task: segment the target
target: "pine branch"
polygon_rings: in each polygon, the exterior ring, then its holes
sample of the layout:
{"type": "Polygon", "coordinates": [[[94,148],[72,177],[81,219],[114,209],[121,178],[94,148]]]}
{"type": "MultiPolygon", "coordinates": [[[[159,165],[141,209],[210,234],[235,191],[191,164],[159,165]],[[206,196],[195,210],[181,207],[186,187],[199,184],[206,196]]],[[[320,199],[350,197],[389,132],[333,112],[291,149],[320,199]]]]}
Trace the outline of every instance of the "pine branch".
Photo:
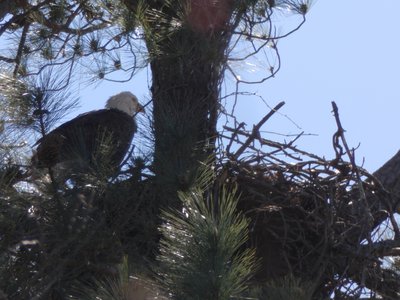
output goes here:
{"type": "Polygon", "coordinates": [[[241,248],[248,238],[248,222],[236,209],[238,198],[234,191],[228,191],[223,188],[215,205],[212,198],[209,205],[205,203],[202,190],[197,189],[187,193],[181,193],[180,198],[184,205],[183,211],[163,212],[164,223],[161,228],[162,237],[159,260],[162,266],[159,273],[160,279],[166,290],[173,295],[173,299],[203,299],[226,300],[239,295],[247,288],[248,281],[251,277],[255,268],[255,253],[249,249],[242,251],[241,248]]]}

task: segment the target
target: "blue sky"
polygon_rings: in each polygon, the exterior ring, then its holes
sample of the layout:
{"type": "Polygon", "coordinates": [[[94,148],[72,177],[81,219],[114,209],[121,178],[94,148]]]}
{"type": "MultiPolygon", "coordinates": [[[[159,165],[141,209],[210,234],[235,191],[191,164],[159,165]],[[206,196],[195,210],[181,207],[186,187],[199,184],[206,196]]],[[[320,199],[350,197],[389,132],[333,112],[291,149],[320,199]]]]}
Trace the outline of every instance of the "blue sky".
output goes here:
{"type": "MultiPolygon", "coordinates": [[[[282,63],[281,70],[276,77],[260,85],[242,86],[242,90],[259,93],[271,107],[284,100],[286,104],[281,110],[282,115],[276,115],[262,130],[286,134],[291,134],[304,131],[313,135],[303,137],[298,144],[303,149],[328,158],[333,158],[331,138],[336,129],[336,124],[331,112],[331,101],[335,100],[339,107],[341,119],[350,146],[355,147],[360,144],[355,156],[360,164],[365,158],[364,165],[369,171],[374,171],[378,168],[400,149],[400,140],[396,141],[400,94],[400,42],[399,38],[400,24],[400,0],[385,0],[377,2],[358,0],[320,0],[315,2],[307,17],[307,21],[301,29],[289,37],[280,41],[279,46],[282,63]],[[284,114],[293,120],[296,126],[284,114]]],[[[102,83],[96,86],[81,86],[80,96],[82,103],[81,112],[102,107],[107,97],[122,90],[132,90],[144,103],[149,99],[148,82],[149,75],[144,70],[130,83],[121,84],[111,83],[102,83]]],[[[239,118],[251,126],[264,116],[268,111],[268,107],[256,97],[244,97],[239,100],[237,112],[239,118]]],[[[293,21],[290,17],[277,25],[284,30],[293,21]]],[[[267,138],[276,138],[275,134],[267,134],[267,138]]]]}

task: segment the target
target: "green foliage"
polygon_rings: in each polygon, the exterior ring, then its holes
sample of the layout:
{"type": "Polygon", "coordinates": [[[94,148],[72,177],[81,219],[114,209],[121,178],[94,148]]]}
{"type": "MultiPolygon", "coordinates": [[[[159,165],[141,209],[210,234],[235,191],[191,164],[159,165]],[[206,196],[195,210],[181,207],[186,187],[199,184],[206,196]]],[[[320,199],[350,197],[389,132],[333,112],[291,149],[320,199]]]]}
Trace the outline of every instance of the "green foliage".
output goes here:
{"type": "MultiPolygon", "coordinates": [[[[34,295],[41,299],[52,299],[57,296],[64,300],[67,295],[74,295],[77,284],[90,287],[97,282],[115,278],[115,267],[125,255],[129,255],[135,262],[136,269],[143,269],[156,248],[157,232],[157,212],[154,208],[150,193],[144,193],[145,184],[138,178],[129,177],[128,172],[124,176],[125,180],[108,183],[103,175],[94,172],[80,178],[80,183],[66,186],[45,177],[35,179],[31,190],[9,186],[0,191],[0,288],[12,299],[30,299],[34,295]]],[[[8,183],[9,179],[5,177],[1,179],[8,183]]]]}
{"type": "Polygon", "coordinates": [[[305,283],[300,280],[290,276],[289,276],[282,279],[268,282],[264,288],[263,286],[263,296],[265,299],[282,300],[289,300],[293,299],[300,300],[311,300],[313,293],[313,288],[312,284],[307,282],[305,283]]]}
{"type": "Polygon", "coordinates": [[[49,70],[36,78],[31,78],[27,80],[20,80],[6,74],[0,74],[0,105],[2,108],[1,118],[14,127],[32,129],[38,133],[44,134],[69,112],[73,109],[77,107],[77,99],[73,99],[69,90],[66,89],[67,79],[63,74],[54,74],[53,70],[49,70]]]}
{"type": "Polygon", "coordinates": [[[92,286],[88,287],[84,285],[80,288],[78,283],[76,288],[77,292],[76,291],[77,296],[73,296],[72,299],[81,300],[91,300],[95,299],[104,300],[125,300],[123,293],[123,287],[129,280],[129,274],[128,261],[126,257],[124,257],[123,261],[118,267],[116,276],[106,278],[102,279],[95,279],[92,286]]]}
{"type": "Polygon", "coordinates": [[[217,197],[212,196],[205,198],[204,190],[198,188],[179,195],[183,205],[182,211],[163,212],[163,223],[161,230],[163,237],[161,241],[159,261],[161,265],[159,274],[161,283],[166,291],[172,294],[174,299],[207,299],[224,300],[239,295],[247,288],[248,282],[255,270],[256,262],[254,251],[242,248],[247,239],[248,233],[248,221],[236,209],[238,198],[234,191],[229,191],[223,188],[217,197]]]}
{"type": "Polygon", "coordinates": [[[118,239],[106,225],[101,213],[93,206],[98,195],[94,196],[94,190],[76,190],[51,192],[51,185],[48,190],[41,189],[41,193],[35,193],[30,197],[26,194],[14,192],[9,202],[2,201],[1,209],[6,215],[2,222],[2,226],[9,226],[2,236],[0,257],[3,262],[0,276],[1,278],[0,287],[8,294],[11,299],[31,299],[32,295],[37,295],[41,300],[56,294],[63,295],[69,290],[73,281],[77,278],[85,278],[89,281],[92,276],[103,276],[109,266],[118,262],[121,256],[118,244],[118,239]],[[24,201],[17,202],[18,197],[25,197],[24,201]]]}
{"type": "Polygon", "coordinates": [[[89,286],[77,283],[76,288],[75,296],[70,297],[70,299],[79,300],[134,300],[157,299],[162,299],[158,294],[154,285],[147,280],[135,276],[130,276],[128,258],[124,257],[122,263],[118,265],[115,275],[102,279],[95,279],[93,283],[89,286]]]}

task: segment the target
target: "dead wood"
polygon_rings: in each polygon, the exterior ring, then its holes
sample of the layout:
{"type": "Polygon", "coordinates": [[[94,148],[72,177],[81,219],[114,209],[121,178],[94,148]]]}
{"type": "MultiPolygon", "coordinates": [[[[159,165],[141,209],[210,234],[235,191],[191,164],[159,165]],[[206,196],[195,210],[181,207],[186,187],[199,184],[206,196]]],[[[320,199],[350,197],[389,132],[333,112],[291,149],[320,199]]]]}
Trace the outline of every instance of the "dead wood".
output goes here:
{"type": "Polygon", "coordinates": [[[349,298],[367,294],[373,297],[379,295],[387,299],[400,299],[400,274],[389,269],[383,262],[385,258],[400,255],[399,231],[394,215],[397,210],[400,192],[400,152],[373,175],[355,163],[355,150],[349,147],[346,140],[336,104],[332,103],[337,129],[333,136],[333,146],[336,156],[332,159],[326,159],[297,148],[294,143],[301,135],[286,144],[265,139],[260,133],[260,128],[283,104],[282,102],[269,113],[251,131],[247,131],[243,123],[236,128],[225,126],[225,132],[223,136],[229,140],[224,156],[220,159],[220,181],[237,186],[241,195],[239,207],[251,220],[249,246],[256,248],[262,264],[257,276],[258,280],[263,281],[291,274],[314,283],[316,300],[331,296],[338,291],[336,300],[345,295],[349,298]]]}

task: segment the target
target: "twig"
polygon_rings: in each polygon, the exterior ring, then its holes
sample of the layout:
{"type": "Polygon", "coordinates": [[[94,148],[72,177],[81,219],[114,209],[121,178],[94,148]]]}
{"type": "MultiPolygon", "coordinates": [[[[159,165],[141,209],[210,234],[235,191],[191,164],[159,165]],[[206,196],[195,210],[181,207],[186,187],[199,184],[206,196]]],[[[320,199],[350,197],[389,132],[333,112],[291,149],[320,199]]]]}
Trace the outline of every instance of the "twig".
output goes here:
{"type": "MultiPolygon", "coordinates": [[[[228,155],[230,154],[230,150],[234,141],[235,141],[236,136],[237,137],[240,130],[240,129],[244,128],[245,123],[243,122],[241,123],[240,123],[238,127],[234,129],[234,130],[230,139],[228,146],[226,147],[226,151],[228,154],[228,155]]],[[[225,125],[224,128],[225,130],[225,125]]]]}
{"type": "Polygon", "coordinates": [[[15,58],[15,67],[13,73],[13,77],[16,78],[20,69],[21,62],[22,60],[23,50],[25,46],[26,39],[30,25],[28,22],[24,24],[23,29],[21,36],[20,42],[18,47],[17,54],[15,58]]]}
{"type": "MultiPolygon", "coordinates": [[[[300,134],[296,135],[295,139],[285,144],[277,142],[262,138],[258,138],[259,142],[263,145],[268,146],[273,148],[277,148],[277,150],[274,150],[268,153],[264,153],[269,156],[270,156],[278,152],[283,151],[283,153],[285,149],[289,149],[302,155],[309,156],[307,157],[313,158],[318,161],[323,161],[325,160],[317,155],[316,155],[303,150],[301,150],[294,146],[293,144],[299,137],[303,135],[301,132],[300,134]]],[[[232,128],[228,126],[223,126],[224,129],[230,132],[234,132],[237,130],[238,135],[241,135],[245,137],[249,137],[252,135],[251,134],[247,132],[242,130],[238,130],[237,128],[232,128]]],[[[225,136],[224,137],[228,139],[230,138],[226,136],[225,136]]],[[[238,142],[240,141],[236,140],[234,141],[238,142]]],[[[236,139],[236,136],[232,136],[235,137],[236,139]]]]}
{"type": "MultiPolygon", "coordinates": [[[[334,136],[334,141],[337,140],[334,146],[338,146],[338,140],[340,139],[342,142],[346,152],[356,176],[360,195],[360,199],[363,205],[362,206],[363,211],[360,211],[361,215],[365,218],[362,218],[367,222],[366,226],[371,227],[373,223],[373,217],[370,211],[368,204],[367,199],[362,180],[360,174],[359,169],[355,161],[354,150],[350,150],[348,145],[344,134],[345,130],[342,126],[339,115],[338,108],[335,102],[333,100],[332,103],[333,111],[336,122],[338,129],[334,136]]],[[[367,237],[366,237],[369,243],[373,243],[369,234],[367,237]]],[[[335,152],[337,155],[340,153],[335,152]]],[[[337,156],[337,160],[339,157],[337,156]]]]}
{"type": "Polygon", "coordinates": [[[246,141],[236,152],[233,156],[233,159],[236,160],[248,147],[259,135],[259,131],[263,124],[277,111],[286,103],[282,101],[271,110],[267,115],[263,117],[259,123],[255,126],[253,128],[252,134],[250,135],[246,141]]]}

